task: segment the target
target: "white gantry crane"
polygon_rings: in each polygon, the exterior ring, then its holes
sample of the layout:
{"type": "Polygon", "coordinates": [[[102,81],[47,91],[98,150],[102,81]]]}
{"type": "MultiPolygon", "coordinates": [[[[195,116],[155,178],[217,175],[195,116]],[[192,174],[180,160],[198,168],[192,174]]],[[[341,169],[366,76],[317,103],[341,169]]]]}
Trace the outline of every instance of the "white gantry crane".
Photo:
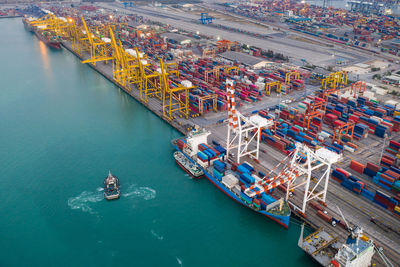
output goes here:
{"type": "Polygon", "coordinates": [[[304,213],[308,202],[314,199],[325,202],[330,177],[331,167],[332,165],[340,160],[341,156],[338,154],[323,147],[319,148],[314,151],[304,144],[296,143],[296,148],[291,156],[290,166],[284,176],[296,176],[296,179],[292,179],[288,181],[287,186],[286,200],[288,201],[290,192],[296,189],[301,191],[304,194],[302,202],[300,207],[295,204],[290,202],[294,208],[304,213]]]}
{"type": "Polygon", "coordinates": [[[325,148],[319,148],[314,151],[304,144],[296,143],[296,149],[284,159],[262,179],[261,185],[264,187],[265,191],[272,189],[282,184],[287,184],[286,199],[296,210],[301,211],[304,215],[307,202],[314,199],[320,200],[325,202],[331,170],[331,165],[339,160],[341,156],[340,155],[325,148]],[[288,200],[289,199],[290,193],[295,190],[299,191],[300,195],[304,193],[300,207],[288,200]],[[275,175],[272,173],[278,168],[280,169],[279,173],[275,175]],[[322,174],[317,176],[316,173],[322,174]]]}
{"type": "Polygon", "coordinates": [[[233,149],[237,149],[237,162],[240,162],[241,157],[248,155],[253,158],[258,159],[259,155],[259,145],[261,137],[261,130],[264,128],[269,128],[274,125],[273,119],[266,119],[256,114],[249,117],[244,116],[236,110],[234,84],[234,80],[227,79],[226,83],[228,106],[228,122],[227,145],[227,155],[229,156],[233,149]]]}

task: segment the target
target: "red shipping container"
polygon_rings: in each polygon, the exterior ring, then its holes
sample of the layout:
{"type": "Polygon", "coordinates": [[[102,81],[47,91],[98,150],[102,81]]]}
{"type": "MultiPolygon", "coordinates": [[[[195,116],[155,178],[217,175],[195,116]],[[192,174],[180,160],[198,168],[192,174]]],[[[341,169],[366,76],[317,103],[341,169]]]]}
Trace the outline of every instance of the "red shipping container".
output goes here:
{"type": "Polygon", "coordinates": [[[349,118],[349,120],[356,122],[358,121],[359,117],[355,116],[356,115],[351,115],[349,118]]]}
{"type": "Polygon", "coordinates": [[[323,211],[319,210],[317,213],[317,215],[325,221],[329,223],[332,221],[332,217],[329,215],[324,213],[323,211]]]}
{"type": "Polygon", "coordinates": [[[387,155],[383,155],[382,158],[385,158],[391,161],[395,161],[395,158],[391,156],[387,155]]]}
{"type": "MultiPolygon", "coordinates": [[[[365,188],[365,183],[360,181],[357,181],[357,183],[361,184],[361,190],[365,188]]],[[[358,192],[361,193],[361,192],[362,191],[358,192]]]]}
{"type": "Polygon", "coordinates": [[[335,115],[330,113],[327,113],[325,117],[330,120],[333,121],[337,120],[339,118],[335,115]]]}
{"type": "Polygon", "coordinates": [[[340,179],[333,176],[331,176],[331,180],[332,179],[340,183],[343,181],[341,180],[340,179]]]}
{"type": "Polygon", "coordinates": [[[282,185],[278,185],[277,188],[282,191],[286,193],[287,189],[285,186],[286,185],[280,184],[282,185]]]}
{"type": "Polygon", "coordinates": [[[386,148],[385,151],[386,152],[390,154],[395,155],[399,152],[395,151],[391,150],[393,149],[386,148]]]}
{"type": "Polygon", "coordinates": [[[231,166],[231,170],[234,171],[236,171],[239,164],[237,163],[233,163],[231,166]]]}
{"type": "Polygon", "coordinates": [[[387,206],[389,206],[390,202],[390,201],[385,198],[381,196],[376,194],[374,197],[374,201],[375,200],[387,206]]]}
{"type": "Polygon", "coordinates": [[[318,211],[322,211],[323,210],[321,206],[314,202],[310,202],[309,205],[313,208],[318,211]]]}
{"type": "Polygon", "coordinates": [[[382,157],[381,161],[381,165],[384,164],[390,166],[394,165],[394,161],[392,161],[386,158],[382,157]]]}
{"type": "Polygon", "coordinates": [[[393,140],[389,140],[391,141],[389,143],[399,148],[400,148],[400,143],[393,140]]]}
{"type": "MultiPolygon", "coordinates": [[[[389,176],[384,173],[380,173],[382,174],[380,176],[384,179],[392,183],[394,183],[395,179],[389,176]]],[[[391,186],[390,184],[389,186],[391,186]]]]}
{"type": "Polygon", "coordinates": [[[345,124],[345,122],[338,120],[336,120],[333,122],[335,126],[340,126],[344,124],[345,124]]]}
{"type": "Polygon", "coordinates": [[[340,114],[342,113],[336,110],[333,110],[332,113],[333,113],[339,117],[341,117],[342,114],[340,114]]]}
{"type": "Polygon", "coordinates": [[[336,172],[337,171],[343,174],[348,178],[350,175],[350,173],[340,168],[336,168],[336,172]]]}
{"type": "Polygon", "coordinates": [[[388,183],[383,180],[380,180],[379,182],[389,187],[393,186],[392,185],[388,183]]]}
{"type": "Polygon", "coordinates": [[[398,180],[400,178],[400,174],[397,173],[390,170],[385,171],[385,174],[389,175],[393,177],[394,177],[395,180],[398,180]]]}
{"type": "Polygon", "coordinates": [[[350,142],[347,142],[346,145],[352,148],[356,149],[359,147],[355,144],[350,142]]]}
{"type": "Polygon", "coordinates": [[[362,164],[354,160],[352,160],[350,164],[350,168],[356,171],[361,174],[363,174],[363,173],[365,166],[362,164]]]}

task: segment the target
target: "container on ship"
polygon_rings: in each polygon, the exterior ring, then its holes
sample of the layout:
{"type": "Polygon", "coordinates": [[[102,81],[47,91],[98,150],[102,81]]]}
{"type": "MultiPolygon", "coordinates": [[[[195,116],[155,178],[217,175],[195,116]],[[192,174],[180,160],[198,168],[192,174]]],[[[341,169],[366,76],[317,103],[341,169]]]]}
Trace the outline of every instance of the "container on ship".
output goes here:
{"type": "Polygon", "coordinates": [[[49,30],[46,29],[46,26],[34,26],[33,29],[34,32],[38,38],[42,41],[48,46],[52,48],[59,49],[61,49],[61,41],[60,37],[56,35],[53,31],[49,30]]]}

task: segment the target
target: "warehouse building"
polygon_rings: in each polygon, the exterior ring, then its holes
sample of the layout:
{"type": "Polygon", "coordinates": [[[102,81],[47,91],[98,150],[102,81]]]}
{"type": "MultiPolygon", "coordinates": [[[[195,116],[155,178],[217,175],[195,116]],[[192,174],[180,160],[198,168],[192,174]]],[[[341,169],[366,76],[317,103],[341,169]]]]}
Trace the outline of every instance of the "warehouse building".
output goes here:
{"type": "Polygon", "coordinates": [[[187,36],[181,34],[169,32],[167,33],[161,34],[161,36],[164,40],[165,41],[169,41],[167,42],[183,45],[188,44],[193,42],[193,39],[187,36]]]}
{"type": "Polygon", "coordinates": [[[219,55],[219,56],[229,61],[234,62],[232,63],[240,62],[244,65],[255,69],[259,69],[267,66],[273,63],[261,58],[256,57],[251,55],[239,52],[231,51],[227,51],[219,55]]]}

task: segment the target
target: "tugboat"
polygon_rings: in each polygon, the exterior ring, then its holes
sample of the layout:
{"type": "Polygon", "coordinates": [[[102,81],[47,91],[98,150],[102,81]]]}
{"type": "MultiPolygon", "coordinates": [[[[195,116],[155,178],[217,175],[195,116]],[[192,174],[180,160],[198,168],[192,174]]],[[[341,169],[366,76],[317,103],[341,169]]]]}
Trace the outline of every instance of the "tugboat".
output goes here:
{"type": "Polygon", "coordinates": [[[197,179],[201,178],[204,174],[203,170],[195,164],[188,159],[182,152],[178,151],[177,151],[175,152],[174,153],[174,157],[176,161],[176,163],[192,177],[196,179],[197,179]]]}
{"type": "Polygon", "coordinates": [[[117,177],[112,175],[110,171],[107,177],[105,178],[104,183],[104,195],[105,199],[110,200],[118,199],[120,197],[119,182],[118,178],[117,177]]]}

